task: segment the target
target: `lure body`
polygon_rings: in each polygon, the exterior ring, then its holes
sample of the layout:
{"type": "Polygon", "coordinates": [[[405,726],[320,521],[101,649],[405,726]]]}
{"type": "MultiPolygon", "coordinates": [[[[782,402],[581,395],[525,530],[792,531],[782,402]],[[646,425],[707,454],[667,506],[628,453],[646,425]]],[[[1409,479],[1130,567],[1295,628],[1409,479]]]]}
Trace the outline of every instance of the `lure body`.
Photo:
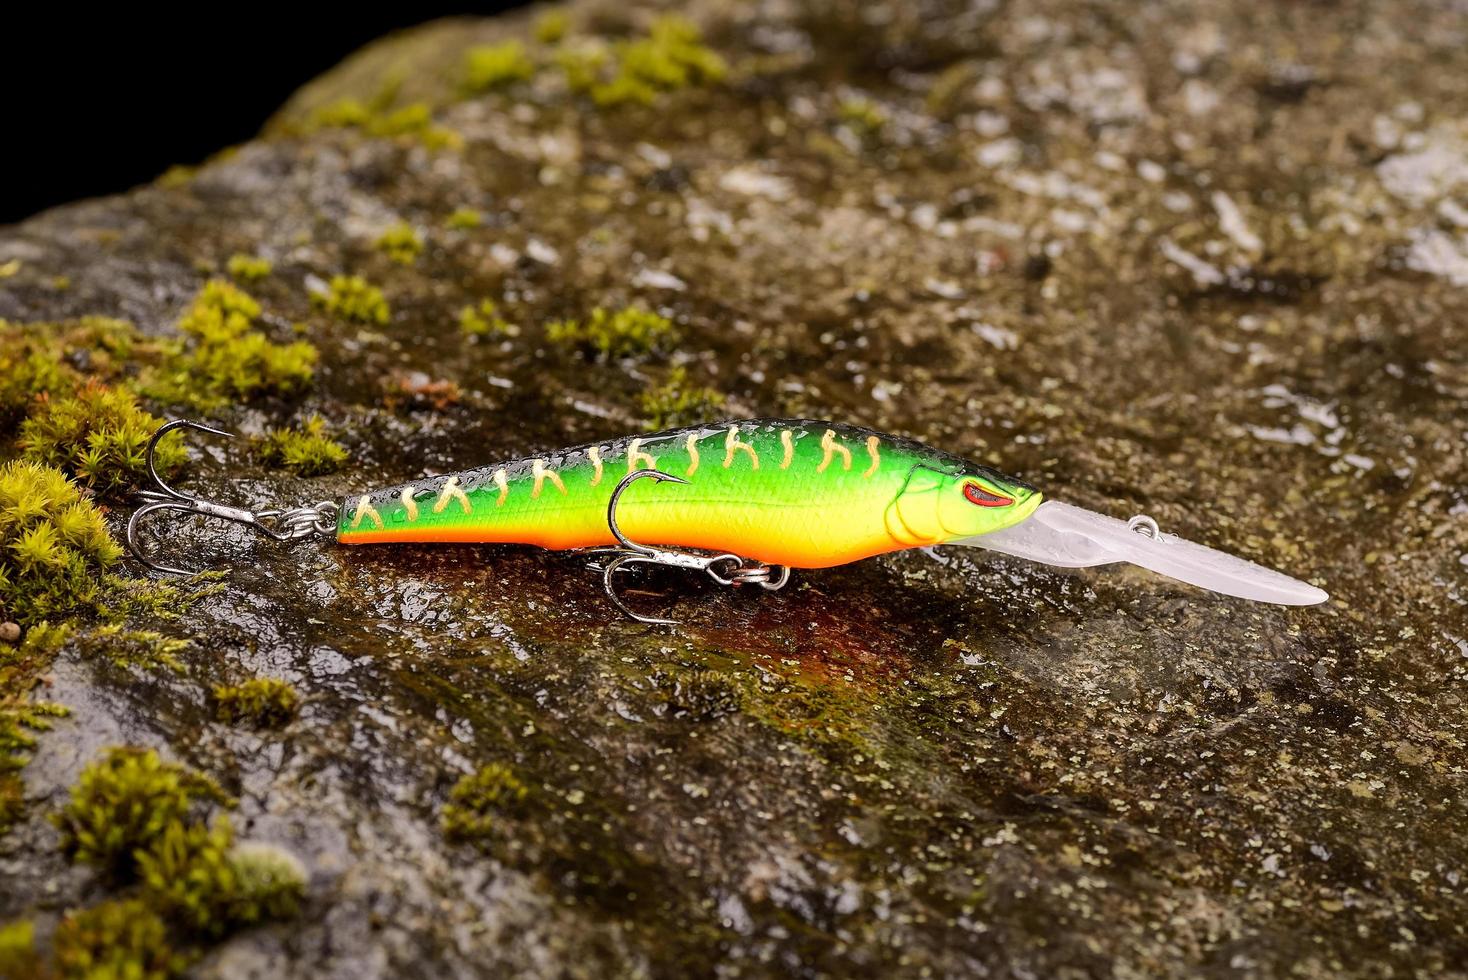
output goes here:
{"type": "Polygon", "coordinates": [[[418,481],[347,498],[341,507],[336,536],[344,544],[411,542],[518,543],[560,549],[614,545],[607,512],[614,488],[632,472],[651,468],[683,479],[686,485],[640,480],[626,487],[616,509],[616,519],[627,536],[641,542],[733,553],[772,564],[807,568],[833,566],[892,551],[934,545],[1002,530],[1025,520],[1040,504],[1041,493],[1023,482],[916,442],[862,428],[821,421],[764,419],[682,428],[568,449],[418,481]]]}
{"type": "Polygon", "coordinates": [[[160,439],[181,427],[217,435],[230,434],[193,420],[177,419],[158,427],[144,453],[155,488],[139,492],[143,503],[127,522],[126,545],[137,560],[154,571],[188,575],[186,570],[156,562],[141,547],[139,524],[151,514],[172,513],[226,519],[283,543],[334,531],[341,543],[444,542],[522,543],[554,549],[595,548],[608,599],[631,618],[663,625],[674,621],[636,613],[617,596],[611,581],[622,570],[646,564],[701,571],[720,584],[779,589],[789,581],[791,568],[833,566],[892,551],[941,545],[978,547],[1045,564],[1074,568],[1127,562],[1220,594],[1287,605],[1313,605],[1329,598],[1323,589],[1238,557],[1161,532],[1154,520],[1141,514],[1127,521],[1048,499],[1023,481],[910,440],[852,426],[809,420],[750,420],[676,429],[574,448],[421,480],[336,501],[256,512],[188,495],[166,484],[156,471],[155,454],[160,439]]]}

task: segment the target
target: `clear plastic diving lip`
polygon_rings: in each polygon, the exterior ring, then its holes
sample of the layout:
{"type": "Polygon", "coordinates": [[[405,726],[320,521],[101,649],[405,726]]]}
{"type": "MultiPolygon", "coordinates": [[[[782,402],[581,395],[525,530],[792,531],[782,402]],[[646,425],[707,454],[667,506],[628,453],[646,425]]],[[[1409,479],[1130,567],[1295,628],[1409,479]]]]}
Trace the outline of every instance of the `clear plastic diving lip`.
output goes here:
{"type": "Polygon", "coordinates": [[[1045,501],[1024,522],[1004,530],[949,542],[955,545],[979,547],[1060,567],[1085,567],[1122,562],[1134,564],[1171,578],[1221,594],[1284,605],[1312,605],[1326,601],[1328,594],[1315,586],[1238,557],[1167,534],[1148,533],[1127,522],[1061,502],[1045,501]]]}

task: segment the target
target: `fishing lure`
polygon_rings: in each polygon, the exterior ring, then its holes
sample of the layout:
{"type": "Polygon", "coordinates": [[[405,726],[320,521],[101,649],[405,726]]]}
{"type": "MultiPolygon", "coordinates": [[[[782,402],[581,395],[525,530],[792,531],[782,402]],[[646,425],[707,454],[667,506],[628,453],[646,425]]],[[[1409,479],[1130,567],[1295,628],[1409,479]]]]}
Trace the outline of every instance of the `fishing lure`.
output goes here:
{"type": "Polygon", "coordinates": [[[609,599],[633,620],[666,624],[674,621],[632,611],[615,590],[616,575],[640,564],[701,571],[720,584],[783,588],[794,569],[836,566],[887,552],[944,545],[974,546],[1066,568],[1128,562],[1214,592],[1285,605],[1314,605],[1329,596],[1314,586],[1239,558],[1162,533],[1154,520],[1140,515],[1127,522],[1042,497],[1040,490],[1020,480],[917,442],[867,429],[823,421],[759,419],[689,427],[581,446],[413,482],[307,507],[256,512],[207,501],[175,490],[158,477],[152,456],[160,438],[179,427],[225,436],[229,433],[187,419],[168,422],[155,432],[147,448],[147,466],[157,489],[142,492],[146,503],[129,520],[125,541],[135,558],[153,570],[183,574],[184,570],[156,563],[140,547],[139,526],[148,514],[168,510],[232,520],[282,542],[331,533],[345,545],[440,542],[525,544],[591,553],[609,599]]]}

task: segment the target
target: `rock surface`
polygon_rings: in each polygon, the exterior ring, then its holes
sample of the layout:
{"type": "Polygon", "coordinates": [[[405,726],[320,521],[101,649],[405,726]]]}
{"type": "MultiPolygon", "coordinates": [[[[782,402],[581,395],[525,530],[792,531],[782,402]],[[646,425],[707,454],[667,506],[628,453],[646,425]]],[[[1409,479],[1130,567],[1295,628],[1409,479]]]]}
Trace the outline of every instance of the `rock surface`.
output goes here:
{"type": "MultiPolygon", "coordinates": [[[[607,975],[1432,975],[1468,971],[1468,710],[1468,11],[1442,2],[1263,5],[1247,0],[1109,7],[1085,3],[705,3],[687,9],[731,70],[720,84],[667,92],[651,107],[596,108],[547,71],[500,91],[465,99],[456,86],[469,45],[529,34],[529,19],[444,22],[380,42],[302,92],[263,135],[180,179],[52,211],[0,233],[0,318],[24,322],[102,313],[165,336],[210,269],[243,252],[274,263],[250,293],[323,351],[317,383],[300,401],[236,406],[217,420],[247,434],[316,411],[352,453],[346,471],[305,480],[262,470],[240,446],[197,443],[188,485],[247,506],[305,502],[645,427],[639,396],[674,367],[728,396],[724,414],[824,416],[910,435],[1032,480],[1054,497],[1122,516],[1145,511],[1170,530],[1298,574],[1333,593],[1327,606],[1296,611],[1216,597],[1126,568],[1065,572],[980,553],[910,553],[800,576],[782,594],[719,593],[659,579],[680,628],[654,629],[617,619],[578,561],[517,548],[275,546],[218,523],[165,535],[164,546],[203,566],[228,566],[227,588],[189,609],[175,630],[193,639],[184,675],[128,671],[63,651],[46,697],[70,707],[26,769],[27,818],[0,841],[0,918],[49,923],[107,888],[61,856],[50,820],[82,766],[111,744],[149,745],[212,774],[240,797],[235,826],[301,857],[311,881],[301,916],[215,945],[195,968],[200,976],[607,975]],[[673,354],[600,362],[546,343],[547,321],[631,303],[665,312],[682,332],[673,354]],[[368,101],[397,81],[396,104],[425,99],[459,147],[306,124],[343,96],[368,101]],[[258,732],[216,722],[209,687],[257,674],[290,679],[304,703],[284,730],[258,732]],[[456,780],[495,762],[527,789],[475,842],[446,839],[440,815],[456,780]],[[339,324],[311,305],[313,282],[360,273],[382,288],[393,312],[382,327],[339,324]],[[488,296],[520,333],[467,340],[457,311],[488,296]],[[427,248],[406,265],[373,246],[398,221],[419,228],[427,248]],[[484,223],[451,231],[445,219],[469,207],[484,223]]],[[[645,4],[570,7],[571,36],[613,36],[646,26],[645,4]]]]}

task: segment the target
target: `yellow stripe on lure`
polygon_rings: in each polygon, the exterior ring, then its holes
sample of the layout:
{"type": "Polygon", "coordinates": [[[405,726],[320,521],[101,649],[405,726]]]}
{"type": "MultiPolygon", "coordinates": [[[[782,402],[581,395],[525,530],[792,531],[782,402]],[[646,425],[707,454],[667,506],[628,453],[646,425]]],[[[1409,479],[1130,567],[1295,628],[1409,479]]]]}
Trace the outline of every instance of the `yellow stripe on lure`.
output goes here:
{"type": "Polygon", "coordinates": [[[1071,568],[1126,560],[1224,594],[1287,604],[1310,604],[1327,598],[1318,588],[1231,556],[1160,533],[1148,518],[1126,522],[1043,499],[1037,489],[1017,479],[914,441],[849,425],[813,420],[759,419],[690,427],[594,443],[431,478],[294,510],[254,513],[189,497],[164,484],[152,468],[152,452],[161,436],[178,427],[227,434],[185,419],[161,426],[149,446],[149,467],[157,486],[129,522],[127,543],[136,558],[156,570],[180,572],[146,558],[136,539],[140,518],[159,509],[203,514],[243,523],[281,541],[332,532],[348,545],[416,542],[517,543],[556,549],[593,549],[601,555],[607,593],[627,614],[647,622],[667,622],[627,610],[612,588],[612,576],[632,563],[667,565],[704,571],[719,582],[780,588],[791,569],[834,566],[893,551],[950,544],[978,546],[1071,568]]]}

